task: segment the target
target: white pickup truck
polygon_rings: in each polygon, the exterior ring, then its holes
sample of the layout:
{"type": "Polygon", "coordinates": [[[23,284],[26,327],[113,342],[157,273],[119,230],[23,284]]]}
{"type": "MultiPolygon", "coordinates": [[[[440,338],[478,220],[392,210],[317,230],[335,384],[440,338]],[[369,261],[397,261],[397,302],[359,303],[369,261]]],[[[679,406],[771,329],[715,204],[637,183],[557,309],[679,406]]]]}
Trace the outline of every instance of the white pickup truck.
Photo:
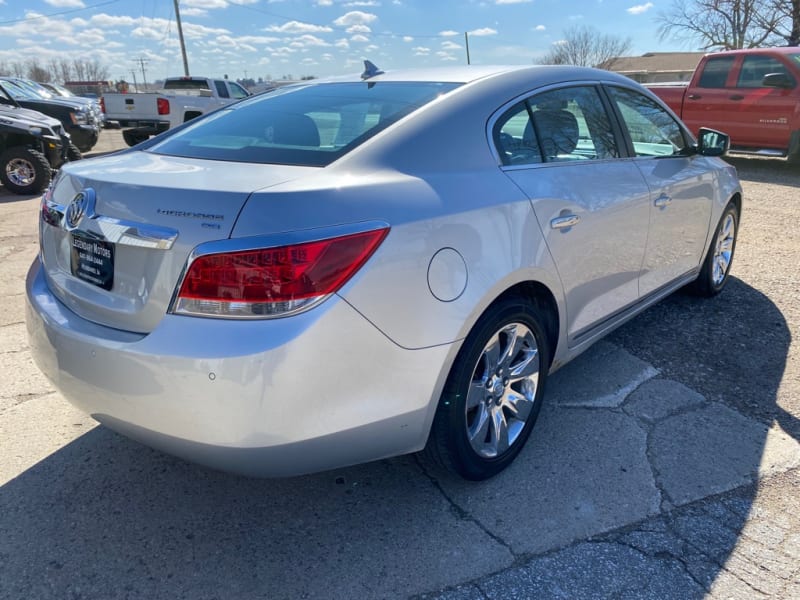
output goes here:
{"type": "Polygon", "coordinates": [[[147,139],[152,135],[160,133],[219,107],[248,96],[249,92],[237,83],[224,79],[213,79],[201,77],[172,77],[165,80],[162,90],[154,93],[108,93],[103,95],[101,102],[108,121],[118,121],[123,131],[123,138],[128,145],[132,146],[147,139]]]}

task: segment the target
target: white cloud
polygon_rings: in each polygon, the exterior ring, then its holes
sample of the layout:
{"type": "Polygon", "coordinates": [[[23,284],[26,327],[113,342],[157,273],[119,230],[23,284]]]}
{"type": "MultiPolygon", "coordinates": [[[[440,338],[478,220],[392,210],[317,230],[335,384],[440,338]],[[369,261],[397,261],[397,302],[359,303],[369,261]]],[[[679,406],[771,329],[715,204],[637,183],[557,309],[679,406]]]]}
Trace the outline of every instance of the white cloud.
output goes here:
{"type": "Polygon", "coordinates": [[[44,0],[48,5],[59,8],[84,8],[85,4],[80,0],[44,0]]]}
{"type": "Polygon", "coordinates": [[[346,32],[351,34],[356,33],[369,33],[372,31],[370,27],[366,25],[360,24],[356,24],[346,29],[346,32]]]}
{"type": "Polygon", "coordinates": [[[333,31],[330,27],[317,25],[293,20],[279,26],[275,25],[270,26],[264,29],[264,31],[293,34],[304,33],[312,33],[329,32],[333,31]]]}
{"type": "Polygon", "coordinates": [[[326,47],[331,45],[324,40],[316,36],[310,34],[306,34],[293,39],[290,45],[296,48],[319,47],[326,47]]]}
{"type": "Polygon", "coordinates": [[[187,7],[191,8],[208,9],[214,9],[225,8],[227,4],[226,0],[183,0],[182,4],[187,7]]]}
{"type": "Polygon", "coordinates": [[[415,40],[414,39],[412,36],[411,36],[403,36],[403,41],[409,43],[415,40]]]}
{"type": "Polygon", "coordinates": [[[495,0],[495,4],[498,5],[504,5],[515,4],[528,3],[533,1],[531,0],[495,0]]]}
{"type": "Polygon", "coordinates": [[[350,45],[348,40],[346,38],[342,38],[337,40],[334,44],[334,46],[338,48],[349,49],[350,45]]]}
{"type": "Polygon", "coordinates": [[[377,19],[377,15],[360,11],[350,11],[333,21],[334,25],[341,27],[349,27],[354,25],[371,23],[377,19]]]}
{"type": "Polygon", "coordinates": [[[353,0],[355,1],[346,2],[341,6],[348,7],[376,7],[380,6],[380,2],[373,0],[353,0]]]}
{"type": "Polygon", "coordinates": [[[411,49],[413,50],[415,55],[420,56],[428,56],[430,53],[431,49],[427,47],[419,46],[415,47],[411,49]]]}
{"type": "Polygon", "coordinates": [[[184,17],[184,16],[203,17],[208,16],[208,10],[200,8],[182,8],[181,11],[181,16],[184,17]]]}
{"type": "Polygon", "coordinates": [[[647,3],[640,5],[633,6],[627,9],[626,9],[629,14],[633,15],[637,15],[642,14],[646,12],[654,6],[652,2],[647,2],[647,3]]]}
{"type": "Polygon", "coordinates": [[[331,0],[317,0],[316,5],[319,6],[331,6],[333,5],[333,1],[331,0]]]}
{"type": "Polygon", "coordinates": [[[435,54],[442,60],[445,61],[456,61],[457,59],[456,57],[449,53],[444,51],[440,51],[435,54]]]}
{"type": "Polygon", "coordinates": [[[541,25],[537,25],[534,29],[536,31],[545,31],[546,29],[546,27],[545,26],[540,24],[541,25]]]}
{"type": "Polygon", "coordinates": [[[350,41],[352,42],[361,43],[365,43],[370,41],[369,38],[361,34],[357,34],[350,37],[350,41]]]}
{"type": "Polygon", "coordinates": [[[498,33],[495,29],[487,27],[476,29],[475,30],[469,31],[469,35],[478,37],[482,36],[486,36],[495,35],[498,33]]]}
{"type": "Polygon", "coordinates": [[[446,41],[441,43],[441,46],[443,50],[458,50],[462,49],[462,46],[456,43],[450,41],[446,41]]]}
{"type": "Polygon", "coordinates": [[[437,35],[444,37],[450,37],[460,35],[460,33],[456,31],[450,30],[444,30],[446,31],[442,31],[437,35]]]}

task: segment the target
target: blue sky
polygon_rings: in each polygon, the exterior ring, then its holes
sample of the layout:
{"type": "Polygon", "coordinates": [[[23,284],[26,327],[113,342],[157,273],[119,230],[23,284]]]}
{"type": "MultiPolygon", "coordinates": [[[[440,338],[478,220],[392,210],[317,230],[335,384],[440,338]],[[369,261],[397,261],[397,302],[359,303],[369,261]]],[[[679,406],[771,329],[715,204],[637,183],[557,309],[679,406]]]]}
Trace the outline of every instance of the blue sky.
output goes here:
{"type": "MultiPolygon", "coordinates": [[[[653,51],[692,50],[673,42],[662,43],[657,40],[655,15],[669,7],[671,0],[344,0],[180,0],[180,8],[192,75],[241,77],[326,76],[360,71],[362,58],[369,58],[383,69],[465,63],[464,32],[468,32],[472,64],[531,64],[562,38],[565,29],[575,25],[589,25],[601,32],[632,38],[632,55],[653,51]]],[[[36,57],[41,62],[64,58],[95,58],[110,67],[109,78],[130,80],[135,58],[146,58],[147,80],[183,74],[172,0],[0,0],[0,64],[36,57]]]]}

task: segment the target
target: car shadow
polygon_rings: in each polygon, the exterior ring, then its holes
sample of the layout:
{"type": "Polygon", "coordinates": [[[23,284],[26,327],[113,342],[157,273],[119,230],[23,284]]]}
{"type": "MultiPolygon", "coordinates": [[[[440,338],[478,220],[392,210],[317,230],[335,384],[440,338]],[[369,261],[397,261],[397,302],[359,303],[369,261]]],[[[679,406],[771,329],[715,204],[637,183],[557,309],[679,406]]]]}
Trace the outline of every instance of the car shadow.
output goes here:
{"type": "Polygon", "coordinates": [[[24,195],[18,194],[14,194],[8,191],[0,184],[0,204],[9,204],[17,202],[22,202],[41,197],[42,193],[36,194],[28,194],[24,195]]]}
{"type": "MultiPolygon", "coordinates": [[[[517,462],[493,480],[478,484],[442,478],[408,456],[292,479],[264,480],[243,478],[198,467],[137,444],[98,426],[0,487],[0,597],[297,598],[399,597],[435,590],[504,570],[524,558],[673,510],[659,502],[642,469],[648,458],[634,427],[627,434],[619,425],[631,416],[616,407],[592,415],[584,408],[549,406],[517,462]]],[[[714,494],[730,474],[756,476],[761,464],[767,425],[774,420],[796,439],[800,439],[799,420],[776,402],[791,338],[784,316],[766,295],[733,277],[724,293],[706,302],[678,292],[614,333],[609,344],[655,366],[661,372],[656,378],[673,380],[702,395],[709,404],[742,416],[728,421],[731,429],[716,448],[701,447],[703,455],[681,454],[672,471],[691,473],[700,460],[711,484],[695,478],[691,498],[714,494]],[[714,457],[726,457],[735,449],[736,464],[714,457]]],[[[562,377],[557,394],[569,396],[571,385],[599,359],[588,354],[566,366],[575,377],[562,377]]],[[[749,511],[745,510],[725,523],[734,532],[713,564],[721,566],[735,546],[749,511]]],[[[622,360],[611,355],[604,367],[612,369],[622,360]]]]}

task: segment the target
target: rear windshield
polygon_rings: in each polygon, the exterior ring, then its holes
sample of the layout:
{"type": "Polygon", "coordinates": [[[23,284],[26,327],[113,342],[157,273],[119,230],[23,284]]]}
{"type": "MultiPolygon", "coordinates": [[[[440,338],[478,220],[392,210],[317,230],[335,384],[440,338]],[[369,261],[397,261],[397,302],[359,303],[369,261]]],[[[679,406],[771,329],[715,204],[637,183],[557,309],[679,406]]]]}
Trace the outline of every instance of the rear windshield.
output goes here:
{"type": "Polygon", "coordinates": [[[361,82],[300,85],[282,88],[248,99],[212,114],[150,147],[148,151],[167,155],[228,161],[315,166],[325,166],[408,114],[461,85],[452,83],[414,82],[361,82]]]}
{"type": "Polygon", "coordinates": [[[166,80],[162,89],[169,90],[206,90],[210,89],[207,80],[203,79],[202,80],[184,79],[180,79],[176,80],[166,80]]]}

